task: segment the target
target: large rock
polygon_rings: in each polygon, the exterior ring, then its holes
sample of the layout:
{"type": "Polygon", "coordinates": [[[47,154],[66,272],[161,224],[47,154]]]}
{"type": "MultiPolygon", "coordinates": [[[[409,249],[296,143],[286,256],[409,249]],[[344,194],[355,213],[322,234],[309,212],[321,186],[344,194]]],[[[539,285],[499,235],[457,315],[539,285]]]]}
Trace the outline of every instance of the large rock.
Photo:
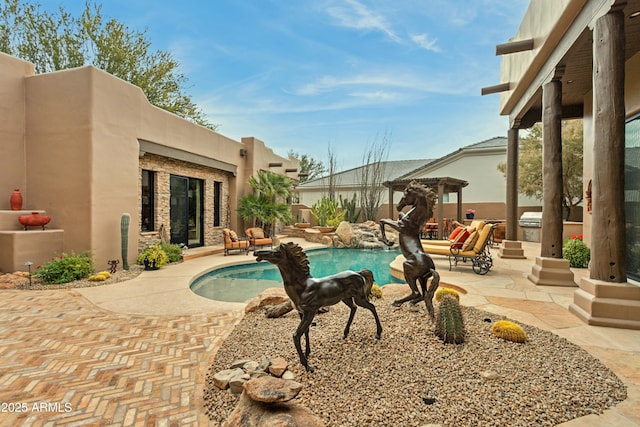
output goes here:
{"type": "Polygon", "coordinates": [[[232,369],[226,369],[218,372],[213,375],[212,380],[214,385],[223,391],[229,387],[229,383],[233,378],[246,374],[242,368],[234,368],[232,369]]]}
{"type": "Polygon", "coordinates": [[[346,221],[342,221],[337,228],[335,232],[337,238],[347,247],[351,247],[352,239],[353,241],[354,235],[353,230],[350,224],[346,221]]]}
{"type": "Polygon", "coordinates": [[[285,380],[268,376],[257,378],[247,381],[244,385],[244,392],[254,401],[266,403],[277,403],[286,402],[296,397],[302,388],[302,384],[292,380],[285,380]]]}
{"type": "Polygon", "coordinates": [[[224,427],[296,427],[300,426],[309,427],[322,427],[325,423],[307,409],[299,405],[293,404],[268,404],[253,401],[246,393],[245,390],[242,394],[236,407],[222,425],[224,427]]]}
{"type": "Polygon", "coordinates": [[[286,302],[289,298],[284,289],[285,288],[268,288],[261,293],[256,297],[250,300],[245,308],[245,313],[252,312],[261,307],[278,305],[286,302]]]}
{"type": "Polygon", "coordinates": [[[287,370],[288,364],[286,360],[282,357],[279,356],[272,359],[270,364],[268,368],[269,373],[277,377],[282,377],[283,373],[287,370]]]}

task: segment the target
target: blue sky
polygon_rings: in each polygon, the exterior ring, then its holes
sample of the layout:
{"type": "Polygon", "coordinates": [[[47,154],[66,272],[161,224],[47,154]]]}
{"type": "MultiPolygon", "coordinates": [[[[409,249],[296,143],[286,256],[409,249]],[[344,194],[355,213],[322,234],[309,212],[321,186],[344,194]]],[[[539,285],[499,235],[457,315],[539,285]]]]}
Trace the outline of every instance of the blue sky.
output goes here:
{"type": "MultiPolygon", "coordinates": [[[[507,118],[499,116],[499,95],[480,96],[481,87],[499,84],[500,57],[495,57],[495,45],[507,42],[515,33],[528,4],[528,0],[222,0],[215,1],[176,0],[103,0],[102,16],[117,19],[133,29],[145,29],[154,49],[169,51],[180,63],[189,81],[188,92],[214,123],[220,124],[219,133],[238,140],[244,136],[254,136],[262,140],[278,154],[285,156],[290,149],[326,163],[329,146],[336,155],[339,170],[361,165],[366,148],[386,137],[390,145],[389,160],[437,158],[463,146],[497,136],[506,136],[508,125],[507,118]]],[[[83,8],[84,1],[76,0],[40,2],[53,9],[60,5],[75,14],[83,8]]]]}

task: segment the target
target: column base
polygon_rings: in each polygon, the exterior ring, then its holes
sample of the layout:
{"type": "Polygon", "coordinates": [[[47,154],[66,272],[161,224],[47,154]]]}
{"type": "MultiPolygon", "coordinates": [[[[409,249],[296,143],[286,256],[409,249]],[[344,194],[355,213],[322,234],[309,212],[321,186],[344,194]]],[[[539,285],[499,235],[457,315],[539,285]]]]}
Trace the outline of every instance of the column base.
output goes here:
{"type": "Polygon", "coordinates": [[[509,259],[526,259],[526,256],[524,254],[524,250],[520,241],[503,240],[498,253],[499,257],[509,259]]]}
{"type": "Polygon", "coordinates": [[[577,286],[574,280],[574,275],[569,266],[569,261],[562,258],[536,257],[536,263],[532,266],[532,270],[528,277],[530,281],[537,285],[546,286],[564,286],[573,287],[577,286]]]}
{"type": "Polygon", "coordinates": [[[582,278],[579,285],[580,289],[574,292],[574,303],[569,306],[569,311],[586,323],[590,325],[619,328],[640,330],[640,287],[627,283],[612,283],[589,278],[582,278]]]}

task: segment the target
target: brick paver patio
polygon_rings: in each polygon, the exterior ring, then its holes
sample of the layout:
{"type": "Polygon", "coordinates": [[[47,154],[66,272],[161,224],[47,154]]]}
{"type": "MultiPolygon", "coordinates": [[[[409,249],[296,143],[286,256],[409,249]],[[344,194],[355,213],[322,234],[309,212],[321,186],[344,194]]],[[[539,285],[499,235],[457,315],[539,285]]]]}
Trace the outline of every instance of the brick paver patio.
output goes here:
{"type": "Polygon", "coordinates": [[[176,316],[139,316],[114,313],[99,308],[73,290],[43,291],[2,290],[0,308],[0,426],[26,425],[31,426],[130,425],[169,426],[198,425],[205,421],[197,396],[213,352],[241,318],[241,312],[176,316]]]}

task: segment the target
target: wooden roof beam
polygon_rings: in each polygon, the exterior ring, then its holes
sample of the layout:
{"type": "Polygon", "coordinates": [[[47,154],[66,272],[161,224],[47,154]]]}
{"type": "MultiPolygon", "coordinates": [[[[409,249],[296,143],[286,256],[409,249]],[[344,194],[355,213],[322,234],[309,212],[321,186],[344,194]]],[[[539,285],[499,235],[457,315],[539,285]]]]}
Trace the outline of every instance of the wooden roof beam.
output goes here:
{"type": "Polygon", "coordinates": [[[496,45],[496,56],[520,52],[524,51],[533,50],[534,46],[534,39],[526,39],[528,40],[523,40],[505,43],[504,44],[496,45]]]}

